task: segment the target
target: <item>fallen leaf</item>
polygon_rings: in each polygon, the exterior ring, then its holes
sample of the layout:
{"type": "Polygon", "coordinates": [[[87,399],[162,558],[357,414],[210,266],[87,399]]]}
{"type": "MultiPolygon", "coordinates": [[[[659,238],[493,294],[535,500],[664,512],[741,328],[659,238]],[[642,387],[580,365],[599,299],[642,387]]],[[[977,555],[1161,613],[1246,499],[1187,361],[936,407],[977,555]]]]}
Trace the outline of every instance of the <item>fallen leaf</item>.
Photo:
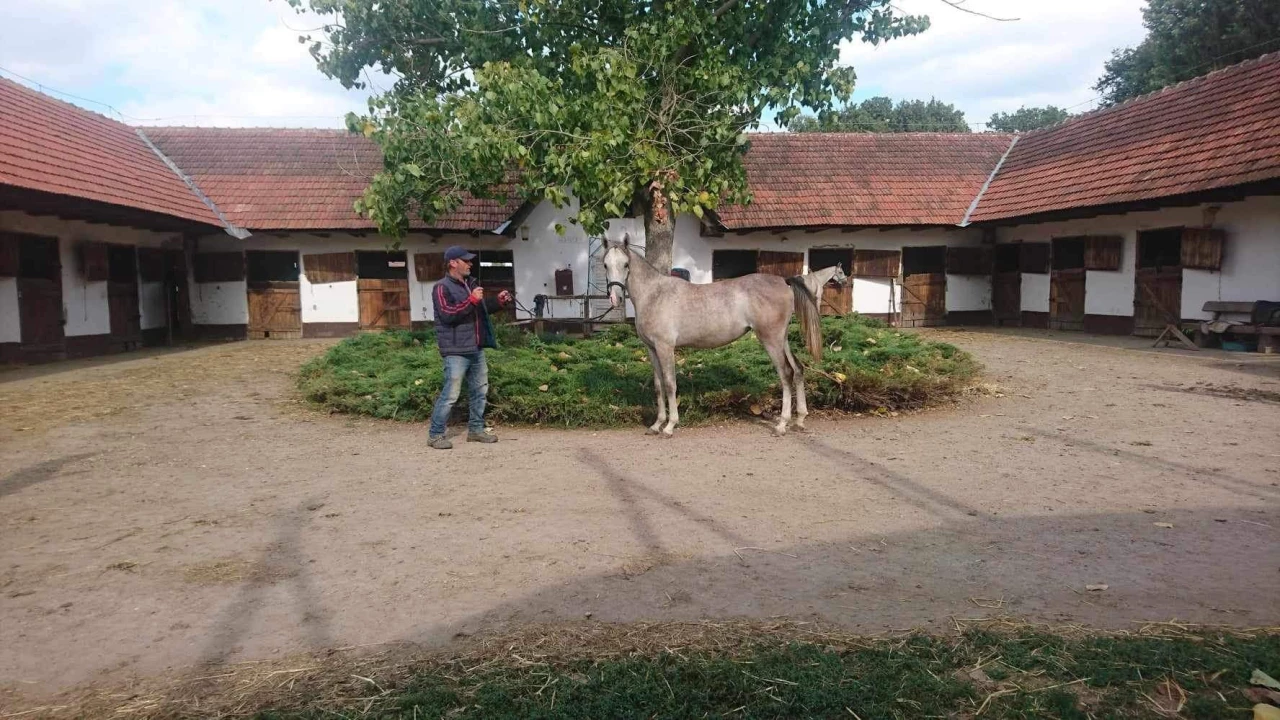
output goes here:
{"type": "Polygon", "coordinates": [[[1105,584],[1090,584],[1086,586],[1086,590],[1092,592],[1098,592],[1105,591],[1109,589],[1109,585],[1105,584]]]}
{"type": "Polygon", "coordinates": [[[1175,526],[1171,523],[1163,522],[1156,522],[1152,524],[1156,527],[1164,528],[1171,529],[1175,526]]]}
{"type": "Polygon", "coordinates": [[[546,392],[549,390],[549,386],[545,384],[538,386],[539,391],[546,392]]]}
{"type": "Polygon", "coordinates": [[[1246,688],[1243,692],[1247,700],[1253,703],[1267,703],[1280,705],[1280,692],[1259,687],[1246,688]]]}
{"type": "Polygon", "coordinates": [[[842,384],[847,378],[847,376],[839,372],[834,372],[833,376],[837,382],[842,384]]]}
{"type": "Polygon", "coordinates": [[[1280,720],[1280,709],[1270,705],[1258,704],[1253,707],[1253,716],[1254,720],[1280,720]]]}
{"type": "Polygon", "coordinates": [[[568,360],[570,359],[570,355],[566,352],[561,351],[557,357],[561,360],[568,360]]]}
{"type": "Polygon", "coordinates": [[[1255,669],[1252,674],[1250,680],[1250,684],[1266,687],[1276,690],[1280,690],[1280,682],[1260,670],[1255,669]]]}

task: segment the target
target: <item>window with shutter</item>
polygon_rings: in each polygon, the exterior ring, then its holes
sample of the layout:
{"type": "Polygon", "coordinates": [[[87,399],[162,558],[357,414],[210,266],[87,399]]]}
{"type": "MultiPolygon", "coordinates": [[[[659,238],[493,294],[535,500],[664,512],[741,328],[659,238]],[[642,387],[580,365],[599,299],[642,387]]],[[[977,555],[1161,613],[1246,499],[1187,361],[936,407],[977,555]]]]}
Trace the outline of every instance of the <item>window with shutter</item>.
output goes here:
{"type": "Polygon", "coordinates": [[[1085,252],[1084,265],[1086,270],[1109,271],[1120,271],[1122,262],[1124,239],[1120,236],[1088,236],[1085,241],[1085,252]]]}
{"type": "Polygon", "coordinates": [[[311,284],[317,284],[350,281],[356,280],[356,260],[354,252],[343,252],[339,253],[315,254],[303,255],[303,273],[311,284]]]}
{"type": "Polygon", "coordinates": [[[414,253],[415,278],[420,282],[433,282],[442,278],[445,273],[444,253],[414,253]]]}
{"type": "Polygon", "coordinates": [[[1225,232],[1219,229],[1199,228],[1184,228],[1182,232],[1181,253],[1181,264],[1183,268],[1210,270],[1221,270],[1225,240],[1225,232]]]}
{"type": "Polygon", "coordinates": [[[901,252],[896,250],[867,250],[857,249],[854,254],[853,270],[851,276],[867,278],[895,278],[899,276],[901,260],[901,252]]]}

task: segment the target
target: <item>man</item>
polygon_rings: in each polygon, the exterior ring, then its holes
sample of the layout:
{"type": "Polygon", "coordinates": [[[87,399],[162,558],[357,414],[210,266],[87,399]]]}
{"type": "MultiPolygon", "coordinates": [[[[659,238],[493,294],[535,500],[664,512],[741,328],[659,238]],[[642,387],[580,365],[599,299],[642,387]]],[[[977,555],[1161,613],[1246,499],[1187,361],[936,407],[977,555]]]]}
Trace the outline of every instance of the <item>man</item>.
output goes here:
{"type": "Polygon", "coordinates": [[[485,291],[469,277],[475,255],[458,246],[452,246],[445,251],[446,274],[435,286],[432,292],[437,343],[444,362],[444,383],[431,417],[429,436],[429,446],[436,449],[452,449],[452,444],[445,436],[446,425],[453,407],[459,396],[464,375],[469,388],[469,407],[468,442],[495,443],[498,438],[485,432],[484,414],[488,384],[488,372],[484,349],[497,347],[489,313],[512,302],[512,296],[505,289],[496,298],[485,298],[485,291]]]}

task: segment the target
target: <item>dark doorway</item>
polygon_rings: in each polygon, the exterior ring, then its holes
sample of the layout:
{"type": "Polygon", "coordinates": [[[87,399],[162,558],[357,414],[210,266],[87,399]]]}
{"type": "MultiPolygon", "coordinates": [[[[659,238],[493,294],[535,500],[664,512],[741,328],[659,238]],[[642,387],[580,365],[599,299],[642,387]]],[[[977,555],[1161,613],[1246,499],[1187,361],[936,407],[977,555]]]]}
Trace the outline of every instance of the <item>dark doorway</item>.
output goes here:
{"type": "Polygon", "coordinates": [[[138,282],[137,250],[133,245],[107,245],[108,276],[109,334],[116,347],[120,349],[133,349],[141,340],[140,300],[138,282]]]}
{"type": "Polygon", "coordinates": [[[1003,244],[995,246],[994,257],[995,270],[992,281],[992,293],[993,311],[996,324],[1002,326],[1019,326],[1021,322],[1021,290],[1022,278],[1020,258],[1021,244],[1003,244]]]}
{"type": "Polygon", "coordinates": [[[758,252],[754,250],[715,250],[712,254],[712,281],[740,277],[757,272],[758,264],[758,252]]]}
{"type": "Polygon", "coordinates": [[[23,234],[5,233],[4,241],[18,244],[18,274],[17,283],[21,340],[24,349],[36,352],[61,352],[65,335],[64,330],[62,292],[62,269],[57,238],[23,234]]]}
{"type": "MultiPolygon", "coordinates": [[[[812,272],[840,265],[847,275],[853,272],[854,248],[821,248],[809,250],[809,267],[812,272]]],[[[823,289],[822,314],[846,314],[852,311],[853,288],[851,282],[842,285],[832,282],[823,289]]]]}
{"type": "MultiPolygon", "coordinates": [[[[472,273],[480,287],[484,288],[487,297],[495,297],[505,289],[514,296],[516,291],[515,280],[514,253],[508,250],[483,250],[477,252],[477,257],[473,264],[472,273]]],[[[495,320],[514,321],[514,306],[508,306],[494,314],[495,320]]]]}
{"type": "Polygon", "coordinates": [[[295,339],[301,337],[302,328],[300,288],[300,257],[298,251],[280,250],[265,251],[249,250],[246,254],[246,269],[248,312],[248,334],[250,339],[295,339]]]}
{"type": "Polygon", "coordinates": [[[1084,329],[1086,280],[1085,267],[1085,237],[1065,237],[1052,239],[1050,291],[1050,329],[1080,331],[1084,329]]]}
{"type": "Polygon", "coordinates": [[[1182,276],[1181,254],[1182,250],[1182,227],[1140,231],[1137,238],[1137,265],[1135,281],[1134,318],[1134,335],[1153,336],[1160,334],[1168,324],[1175,324],[1181,322],[1182,276]]]}
{"type": "Polygon", "coordinates": [[[406,252],[356,251],[357,281],[360,325],[365,329],[409,328],[411,323],[406,252]]]}
{"type": "Polygon", "coordinates": [[[946,322],[946,246],[925,246],[921,247],[903,247],[902,254],[903,284],[902,289],[902,327],[938,326],[946,322]]]}

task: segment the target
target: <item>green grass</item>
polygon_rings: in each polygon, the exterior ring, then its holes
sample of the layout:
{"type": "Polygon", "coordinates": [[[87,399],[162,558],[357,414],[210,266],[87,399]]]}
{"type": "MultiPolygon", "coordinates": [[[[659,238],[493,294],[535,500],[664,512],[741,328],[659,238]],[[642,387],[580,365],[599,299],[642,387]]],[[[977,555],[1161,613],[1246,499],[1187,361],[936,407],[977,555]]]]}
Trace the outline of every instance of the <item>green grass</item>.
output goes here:
{"type": "Polygon", "coordinates": [[[1250,704],[1242,694],[1253,668],[1280,671],[1280,635],[1177,634],[1161,636],[1066,637],[1038,631],[997,634],[979,630],[948,638],[916,635],[905,638],[854,641],[837,645],[765,640],[738,648],[707,652],[689,649],[591,659],[538,659],[536,647],[499,654],[493,662],[443,661],[421,665],[397,678],[370,678],[382,692],[373,691],[367,681],[345,679],[314,694],[259,711],[259,718],[274,720],[338,717],[399,718],[507,718],[716,717],[749,718],[809,717],[832,718],[972,718],[981,710],[982,718],[1172,718],[1160,711],[1182,707],[1177,717],[1203,719],[1248,718],[1250,704]]]}
{"type": "MultiPolygon", "coordinates": [[[[585,339],[533,335],[508,327],[499,327],[499,350],[489,350],[490,384],[488,419],[504,424],[540,424],[573,427],[629,426],[652,418],[654,402],[652,372],[646,352],[630,327],[619,325],[585,339]]],[[[882,412],[918,408],[954,397],[975,379],[980,368],[972,357],[951,345],[926,341],[917,335],[898,332],[877,321],[853,317],[823,319],[827,347],[821,367],[806,369],[810,411],[882,412]]],[[[442,367],[432,331],[369,333],[346,339],[302,368],[298,385],[306,399],[332,411],[408,421],[426,420],[442,381],[442,367]]],[[[758,341],[750,334],[736,342],[713,350],[680,350],[677,361],[682,423],[695,424],[779,407],[778,377],[758,341]]],[[[792,345],[802,363],[808,364],[796,324],[792,324],[792,345]]],[[[465,411],[465,393],[456,410],[465,411]]]]}

